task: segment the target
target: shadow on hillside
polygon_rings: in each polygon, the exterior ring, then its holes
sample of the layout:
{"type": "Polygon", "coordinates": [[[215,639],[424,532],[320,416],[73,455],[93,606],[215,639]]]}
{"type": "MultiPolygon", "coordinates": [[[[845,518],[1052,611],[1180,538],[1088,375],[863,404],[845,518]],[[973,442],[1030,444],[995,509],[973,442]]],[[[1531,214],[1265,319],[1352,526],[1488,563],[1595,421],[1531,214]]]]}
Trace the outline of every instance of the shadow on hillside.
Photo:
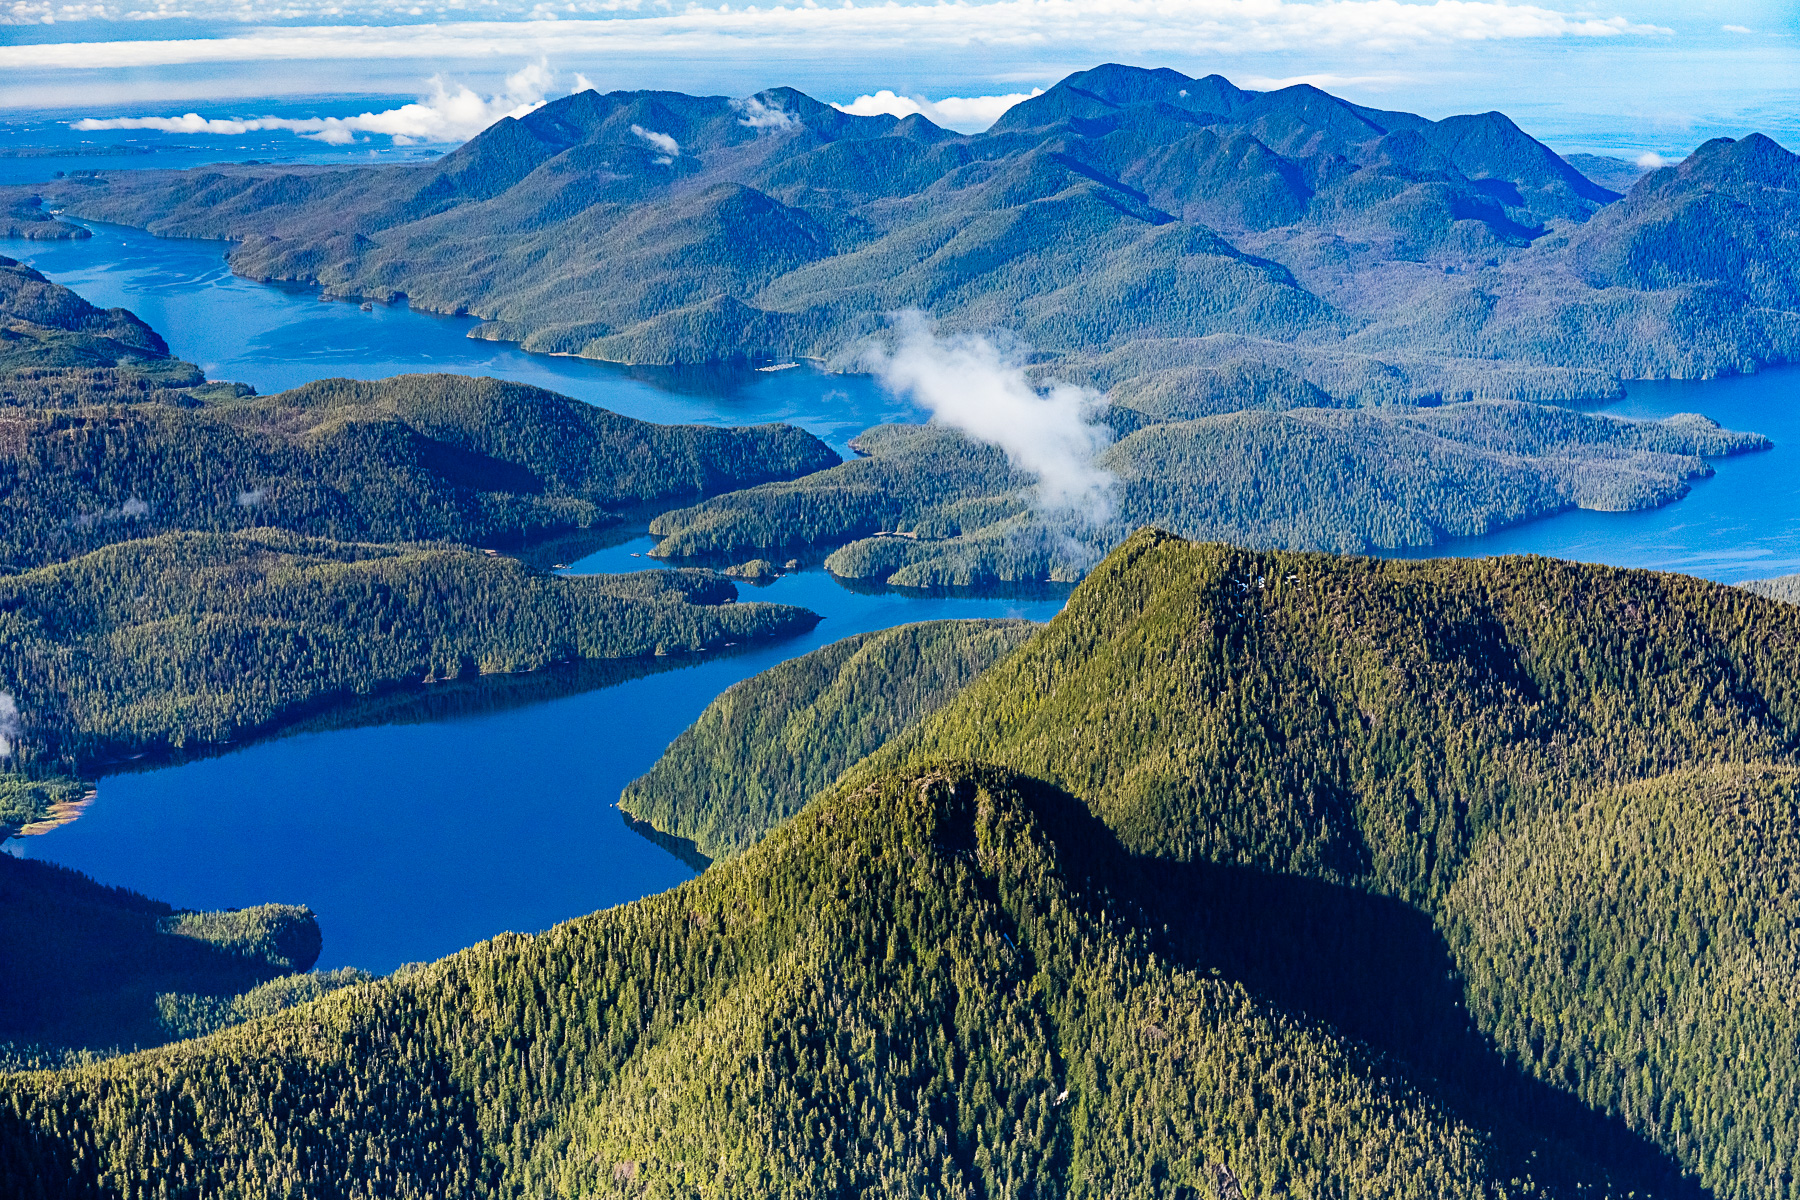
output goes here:
{"type": "Polygon", "coordinates": [[[0,854],[0,1017],[0,1040],[99,1049],[159,1044],[169,1039],[159,1020],[157,996],[165,992],[229,997],[281,975],[310,969],[318,952],[316,940],[301,961],[276,963],[261,954],[169,931],[163,923],[175,909],[125,889],[100,884],[83,874],[58,865],[0,854]]]}
{"type": "Polygon", "coordinates": [[[1350,888],[1243,867],[1149,859],[1133,855],[1079,800],[1040,784],[1032,799],[1074,878],[1084,877],[1139,910],[1159,941],[1158,951],[1192,970],[1216,970],[1287,1012],[1331,1026],[1405,1065],[1407,1077],[1476,1127],[1490,1131],[1510,1177],[1591,1178],[1594,1167],[1609,1178],[1614,1194],[1705,1200],[1713,1194],[1692,1180],[1656,1145],[1567,1093],[1532,1077],[1496,1050],[1468,1018],[1450,949],[1427,916],[1405,903],[1350,888]]]}

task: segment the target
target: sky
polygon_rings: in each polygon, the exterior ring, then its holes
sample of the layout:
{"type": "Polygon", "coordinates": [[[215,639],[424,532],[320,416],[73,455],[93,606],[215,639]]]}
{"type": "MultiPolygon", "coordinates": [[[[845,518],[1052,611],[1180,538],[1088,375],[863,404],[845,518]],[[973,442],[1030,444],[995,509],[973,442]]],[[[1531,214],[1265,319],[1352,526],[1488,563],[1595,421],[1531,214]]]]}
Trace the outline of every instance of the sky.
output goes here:
{"type": "Polygon", "coordinates": [[[491,120],[589,85],[607,90],[650,87],[739,96],[784,84],[856,111],[921,112],[954,128],[980,129],[1013,101],[1105,60],[1224,75],[1243,88],[1310,82],[1359,103],[1438,116],[1498,109],[1559,150],[1678,157],[1708,137],[1762,131],[1800,149],[1800,0],[1578,0],[1574,3],[1444,0],[792,0],[710,4],[658,0],[0,0],[0,111],[80,109],[93,120],[198,117],[183,131],[205,137],[264,114],[251,100],[357,92],[359,105],[281,106],[294,136],[329,142],[456,142],[491,120]],[[392,104],[361,108],[371,92],[392,95],[392,104]]]}

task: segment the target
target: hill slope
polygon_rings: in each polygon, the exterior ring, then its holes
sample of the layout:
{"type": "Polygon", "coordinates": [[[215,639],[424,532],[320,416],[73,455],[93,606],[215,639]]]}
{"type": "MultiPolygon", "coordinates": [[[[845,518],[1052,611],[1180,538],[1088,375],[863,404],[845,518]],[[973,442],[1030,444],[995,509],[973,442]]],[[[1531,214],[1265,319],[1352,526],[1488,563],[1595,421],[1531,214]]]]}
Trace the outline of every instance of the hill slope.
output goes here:
{"type": "Polygon", "coordinates": [[[376,1177],[393,1194],[915,1194],[922,1180],[945,1194],[1274,1196],[1296,1194],[1790,1196],[1796,1101],[1784,966],[1800,921],[1789,882],[1800,700],[1791,682],[1800,608],[1695,580],[1529,559],[1401,563],[1239,550],[1142,533],[1107,559],[1049,626],[758,844],[673,892],[524,938],[502,938],[400,979],[366,986],[196,1042],[73,1071],[0,1082],[0,1172],[41,1194],[139,1193],[136,1179],[189,1179],[205,1194],[351,1190],[376,1177]]]}
{"type": "Polygon", "coordinates": [[[21,724],[14,761],[27,766],[77,768],[116,756],[206,747],[236,739],[325,706],[389,688],[480,673],[523,672],[580,659],[620,659],[703,652],[726,644],[805,631],[819,619],[804,609],[764,603],[735,604],[736,585],[705,572],[650,572],[612,576],[563,577],[539,573],[516,561],[457,548],[347,544],[265,530],[236,534],[174,534],[115,545],[72,561],[0,579],[0,692],[16,703],[21,724]]]}
{"type": "Polygon", "coordinates": [[[1110,516],[1102,521],[1035,508],[1035,478],[1010,467],[1003,452],[940,426],[886,426],[867,431],[853,443],[863,457],[809,476],[730,493],[659,515],[649,528],[662,539],[654,553],[674,558],[840,547],[825,561],[834,574],[904,586],[980,585],[996,581],[1073,580],[1133,530],[1148,523],[1188,536],[1260,546],[1357,552],[1429,545],[1577,507],[1617,512],[1652,507],[1685,496],[1690,480],[1712,474],[1703,458],[1766,449],[1763,436],[1728,431],[1699,416],[1635,422],[1522,403],[1474,402],[1427,409],[1352,410],[1294,407],[1165,420],[1115,405],[1106,418],[1126,434],[1094,460],[1113,479],[1110,516]]]}
{"type": "Polygon", "coordinates": [[[691,842],[703,857],[716,858],[752,845],[853,764],[946,703],[982,671],[1023,642],[1037,627],[1022,620],[933,621],[854,636],[781,664],[729,688],[664,753],[651,770],[625,788],[619,807],[663,834],[691,842]]]}
{"type": "Polygon", "coordinates": [[[422,309],[482,315],[485,334],[539,350],[650,364],[834,353],[893,309],[923,308],[953,329],[1007,327],[1047,354],[1085,361],[1127,347],[1220,338],[1231,360],[1287,364],[1343,401],[1439,395],[1447,378],[1464,394],[1513,399],[1594,399],[1616,390],[1616,377],[1713,375],[1796,358],[1794,157],[1762,137],[1709,142],[1677,166],[1641,179],[1623,202],[1495,112],[1432,120],[1350,104],[1308,85],[1255,93],[1224,81],[1110,64],[1077,74],[1008,111],[986,134],[955,136],[919,118],[852,117],[785,87],[740,100],[659,92],[579,93],[496,125],[443,159],[420,166],[351,170],[256,166],[88,175],[39,188],[75,214],[142,225],[162,234],[235,239],[233,269],[254,278],[314,281],[335,293],[407,297],[422,309]]]}

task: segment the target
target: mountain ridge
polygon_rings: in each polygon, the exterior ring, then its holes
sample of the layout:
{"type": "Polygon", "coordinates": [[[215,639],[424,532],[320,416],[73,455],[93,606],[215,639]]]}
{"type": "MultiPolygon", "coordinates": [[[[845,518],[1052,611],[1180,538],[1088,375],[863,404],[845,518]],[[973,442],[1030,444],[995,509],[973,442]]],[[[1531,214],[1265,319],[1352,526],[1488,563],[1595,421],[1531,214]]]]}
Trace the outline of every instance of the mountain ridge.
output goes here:
{"type": "Polygon", "coordinates": [[[1432,374],[1463,371],[1486,397],[1523,398],[1548,390],[1591,398],[1617,378],[1702,377],[1794,360],[1800,341],[1792,280],[1793,156],[1762,137],[1712,142],[1678,166],[1639,181],[1623,201],[1495,112],[1430,120],[1351,105],[1306,84],[1259,94],[1221,80],[1111,65],[1079,73],[1011,109],[984,134],[952,135],[918,118],[854,117],[785,88],[737,100],[659,92],[577,94],[500,123],[432,165],[344,170],[232,167],[171,174],[119,173],[59,182],[55,198],[70,211],[177,235],[231,238],[233,269],[252,278],[313,281],[334,294],[407,295],[417,307],[482,316],[481,333],[535,350],[650,364],[831,355],[869,331],[882,311],[921,306],[952,329],[1007,326],[1050,359],[1078,366],[1135,338],[1188,340],[1229,333],[1280,344],[1310,360],[1365,354],[1427,396],[1432,374]],[[1698,226],[1720,212],[1732,217],[1709,242],[1698,226]]]}

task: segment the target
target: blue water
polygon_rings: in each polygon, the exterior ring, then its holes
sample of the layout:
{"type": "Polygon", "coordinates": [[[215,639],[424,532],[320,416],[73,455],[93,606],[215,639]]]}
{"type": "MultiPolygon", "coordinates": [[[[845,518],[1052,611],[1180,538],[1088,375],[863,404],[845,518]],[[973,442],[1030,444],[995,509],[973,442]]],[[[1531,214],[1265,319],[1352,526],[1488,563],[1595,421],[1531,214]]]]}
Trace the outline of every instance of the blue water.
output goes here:
{"type": "MultiPolygon", "coordinates": [[[[812,568],[743,595],[806,606],[826,618],[806,637],[572,696],[458,719],[302,734],[255,745],[215,758],[101,779],[96,802],[72,825],[7,846],[186,907],[215,909],[278,900],[312,905],[326,933],[322,965],[356,965],[379,971],[441,955],[504,930],[527,931],[670,887],[691,874],[679,860],[628,830],[613,802],[723,688],[778,662],[851,634],[924,619],[1009,615],[1048,620],[1061,601],[859,594],[812,568]]],[[[310,291],[253,284],[230,276],[217,243],[160,240],[126,229],[95,225],[96,237],[83,243],[0,245],[99,304],[129,306],[214,378],[242,380],[268,392],[333,373],[368,378],[414,369],[488,374],[548,386],[645,420],[710,422],[795,421],[838,446],[870,423],[918,416],[865,380],[797,370],[704,378],[646,375],[581,360],[542,357],[464,337],[471,320],[318,301],[310,291]]],[[[1695,411],[1775,438],[1775,450],[1729,459],[1679,503],[1641,514],[1568,513],[1426,553],[1532,553],[1689,572],[1730,582],[1800,569],[1800,372],[1774,372],[1702,384],[1638,384],[1612,412],[1639,417],[1695,411]]],[[[573,564],[576,573],[653,568],[642,536],[573,564]]]]}
{"type": "Polygon", "coordinates": [[[1669,381],[1631,383],[1626,400],[1602,410],[1618,416],[1658,418],[1685,412],[1701,412],[1729,428],[1761,432],[1775,441],[1774,449],[1715,461],[1715,476],[1694,482],[1689,496],[1660,508],[1632,513],[1571,512],[1404,555],[1410,557],[1539,554],[1586,562],[1680,572],[1729,583],[1800,572],[1800,369],[1786,368],[1705,382],[1669,381]]]}
{"type": "Polygon", "coordinates": [[[211,379],[249,383],[265,394],[333,375],[369,379],[416,371],[490,375],[552,389],[636,418],[667,423],[750,424],[781,420],[803,426],[847,455],[849,438],[881,421],[924,419],[914,406],[882,390],[866,377],[827,374],[806,365],[774,372],[739,369],[710,374],[628,369],[578,358],[527,354],[513,345],[468,338],[477,319],[419,313],[401,305],[374,304],[368,312],[349,301],[320,301],[317,289],[263,285],[232,275],[225,261],[226,242],[160,238],[124,227],[84,221],[96,236],[79,241],[40,243],[0,240],[0,253],[27,263],[101,307],[126,306],[162,334],[176,356],[199,365],[211,379]]]}

